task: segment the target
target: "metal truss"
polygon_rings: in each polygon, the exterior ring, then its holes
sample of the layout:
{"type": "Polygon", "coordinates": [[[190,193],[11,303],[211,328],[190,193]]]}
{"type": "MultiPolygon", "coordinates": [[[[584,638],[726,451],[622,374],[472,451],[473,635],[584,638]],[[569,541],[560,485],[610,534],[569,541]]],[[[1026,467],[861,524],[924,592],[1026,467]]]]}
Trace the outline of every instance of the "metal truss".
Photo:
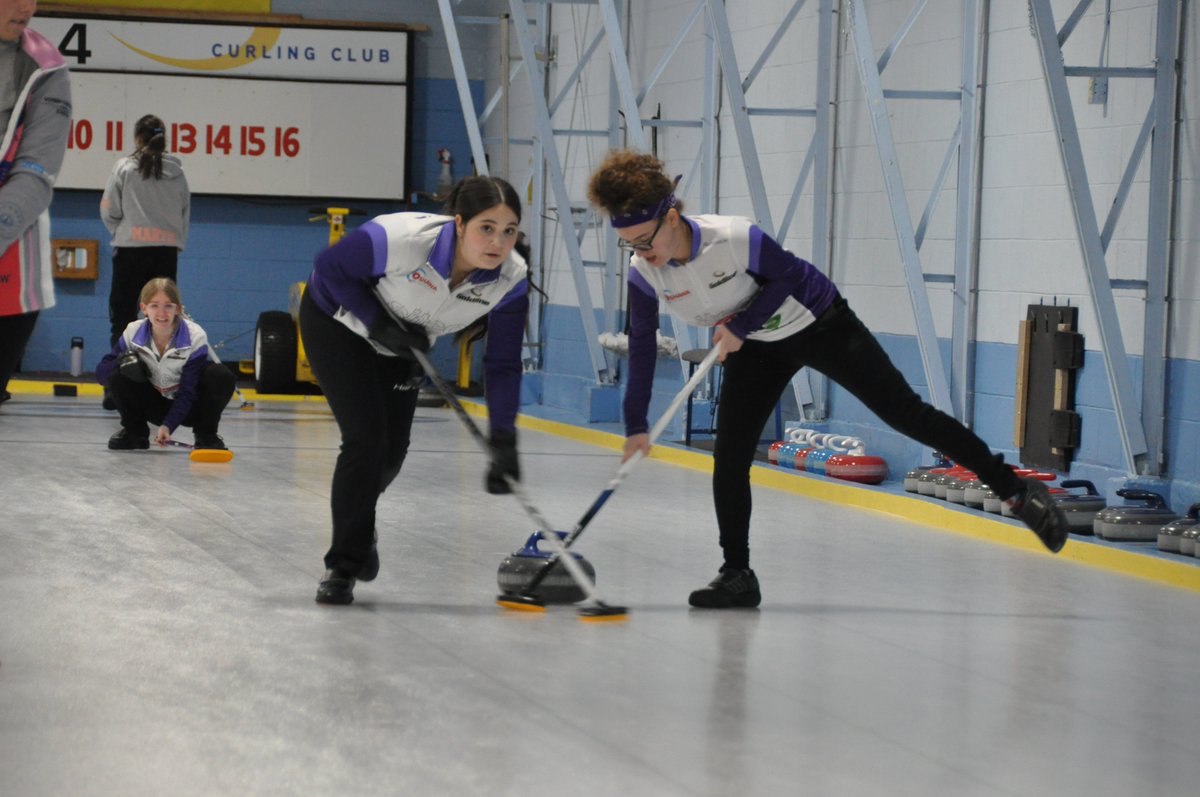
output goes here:
{"type": "Polygon", "coordinates": [[[1161,0],[1157,3],[1155,64],[1147,68],[1066,66],[1062,49],[1092,0],[1080,0],[1060,31],[1056,28],[1049,0],[1029,0],[1030,19],[1045,77],[1090,292],[1097,316],[1103,355],[1128,473],[1144,475],[1162,475],[1165,411],[1165,380],[1172,175],[1176,135],[1175,110],[1179,52],[1179,0],[1161,0]],[[1067,85],[1067,77],[1152,79],[1154,98],[1102,229],[1099,224],[1081,150],[1079,133],[1067,85]],[[1146,275],[1144,283],[1110,279],[1104,256],[1147,145],[1150,149],[1150,167],[1146,275]],[[1143,372],[1140,414],[1113,296],[1113,284],[1145,289],[1143,372]]]}
{"type": "MultiPolygon", "coordinates": [[[[719,0],[699,0],[685,16],[671,46],[641,86],[635,86],[629,67],[622,17],[615,0],[574,0],[527,2],[509,0],[509,14],[519,49],[519,65],[505,71],[506,83],[523,71],[533,100],[534,140],[525,143],[506,137],[501,146],[527,143],[534,147],[534,214],[558,219],[557,230],[570,263],[592,368],[600,385],[613,381],[607,355],[599,345],[587,269],[604,269],[603,318],[611,330],[619,319],[620,276],[624,263],[613,235],[583,200],[573,200],[566,179],[559,142],[574,136],[606,137],[610,147],[628,146],[649,151],[649,131],[659,127],[696,128],[699,134],[696,157],[681,190],[704,212],[717,212],[718,100],[724,89],[757,223],[770,235],[777,236],[763,182],[762,167],[749,118],[756,115],[807,117],[814,120],[810,147],[777,237],[782,237],[797,210],[807,181],[812,178],[814,262],[825,270],[829,261],[831,130],[830,69],[818,69],[817,104],[812,108],[751,108],[745,95],[807,0],[795,0],[784,21],[744,78],[740,72],[724,3],[719,0]],[[703,68],[704,104],[698,119],[647,118],[639,107],[694,26],[702,23],[707,46],[703,68]],[[545,35],[546,11],[555,5],[596,5],[602,24],[555,96],[548,90],[544,61],[538,58],[538,34],[545,35]],[[567,130],[553,127],[555,112],[577,87],[577,78],[597,52],[608,52],[610,66],[608,129],[567,130]],[[581,244],[589,229],[603,229],[603,261],[586,260],[581,244]],[[545,197],[538,197],[538,185],[546,185],[545,197]],[[535,8],[532,18],[526,7],[535,8]]],[[[493,98],[483,116],[474,109],[457,33],[451,0],[438,0],[476,164],[487,164],[481,127],[497,100],[493,98]]],[[[833,63],[833,0],[819,0],[819,62],[833,63]]],[[[672,318],[673,330],[680,351],[708,346],[707,331],[689,328],[672,318]]],[[[823,390],[811,390],[806,380],[796,380],[797,402],[824,415],[823,390]]],[[[531,230],[536,245],[539,231],[531,230]]]]}
{"type": "Polygon", "coordinates": [[[876,57],[864,0],[845,0],[846,25],[854,45],[855,59],[865,95],[917,331],[917,339],[932,404],[968,423],[971,415],[977,270],[974,256],[978,127],[976,87],[979,81],[978,28],[979,0],[963,0],[962,47],[959,87],[953,90],[883,89],[882,73],[927,5],[928,0],[918,0],[881,55],[876,57]],[[887,106],[887,99],[957,102],[960,117],[918,224],[914,225],[909,209],[887,106]],[[919,253],[929,222],[951,169],[956,171],[957,200],[955,218],[951,381],[947,377],[938,344],[925,282],[943,281],[923,271],[919,253]]]}

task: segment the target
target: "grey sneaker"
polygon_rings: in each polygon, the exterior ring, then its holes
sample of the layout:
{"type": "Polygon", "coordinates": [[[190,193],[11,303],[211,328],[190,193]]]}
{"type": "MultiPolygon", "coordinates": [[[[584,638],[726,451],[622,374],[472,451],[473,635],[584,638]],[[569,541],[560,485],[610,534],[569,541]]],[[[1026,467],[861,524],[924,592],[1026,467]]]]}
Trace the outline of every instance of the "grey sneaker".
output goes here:
{"type": "Polygon", "coordinates": [[[752,569],[734,569],[723,566],[718,576],[704,588],[691,592],[688,603],[693,607],[718,609],[729,608],[755,608],[761,603],[761,595],[758,580],[752,569]]]}

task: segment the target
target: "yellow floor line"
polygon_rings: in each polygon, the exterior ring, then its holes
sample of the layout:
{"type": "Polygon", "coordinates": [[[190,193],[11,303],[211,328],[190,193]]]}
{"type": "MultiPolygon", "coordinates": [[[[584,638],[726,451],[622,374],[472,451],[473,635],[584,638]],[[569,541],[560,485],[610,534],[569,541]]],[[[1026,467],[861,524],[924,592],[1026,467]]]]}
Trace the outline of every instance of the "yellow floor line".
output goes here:
{"type": "MultiPolygon", "coordinates": [[[[1021,526],[984,513],[977,514],[933,503],[926,499],[905,496],[826,478],[785,471],[769,466],[755,465],[751,471],[751,483],[798,495],[880,513],[941,530],[1012,547],[1044,553],[1045,549],[1038,540],[1021,526]]],[[[1200,566],[1183,558],[1178,562],[1105,546],[1073,536],[1057,557],[1089,566],[1200,593],[1200,566]]],[[[622,449],[624,438],[615,434],[580,428],[567,424],[522,415],[517,423],[520,427],[553,434],[569,439],[616,450],[622,449]]],[[[702,471],[711,472],[711,454],[659,445],[654,447],[651,458],[702,471]]],[[[472,413],[486,414],[483,407],[472,407],[472,413]]]]}
{"type": "MultiPolygon", "coordinates": [[[[26,380],[12,379],[9,384],[9,391],[15,395],[54,395],[56,386],[74,386],[78,396],[88,396],[101,397],[103,393],[102,387],[96,382],[79,382],[69,378],[61,380],[26,380]]],[[[272,394],[261,394],[251,388],[239,388],[246,401],[289,402],[314,402],[325,403],[324,395],[272,394]]]]}

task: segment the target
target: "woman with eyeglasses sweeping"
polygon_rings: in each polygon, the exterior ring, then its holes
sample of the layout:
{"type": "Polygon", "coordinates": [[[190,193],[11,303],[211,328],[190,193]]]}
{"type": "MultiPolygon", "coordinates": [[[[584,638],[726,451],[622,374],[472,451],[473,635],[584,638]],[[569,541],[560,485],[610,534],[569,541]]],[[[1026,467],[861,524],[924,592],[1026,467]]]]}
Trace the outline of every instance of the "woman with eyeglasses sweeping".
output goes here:
{"type": "Polygon", "coordinates": [[[626,431],[625,458],[648,449],[647,414],[655,366],[659,305],[692,326],[714,326],[713,343],[725,372],[719,398],[714,454],[713,493],[724,562],[716,579],[690,594],[689,604],[701,608],[756,607],[761,601],[760,585],[750,565],[751,470],[760,434],[789,381],[803,366],[814,368],[849,391],[892,428],[968,467],[1009,504],[1051,552],[1058,552],[1067,540],[1068,526],[1041,481],[1020,478],[972,431],[919,398],[831,281],[810,263],[790,253],[747,218],[717,215],[686,216],[674,190],[680,178],[670,179],[656,156],[631,150],[612,151],[589,179],[588,199],[608,215],[623,247],[631,251],[629,278],[629,374],[623,406],[626,431]]]}
{"type": "Polygon", "coordinates": [[[376,531],[377,499],[398,475],[408,450],[422,372],[411,350],[426,352],[435,336],[457,332],[486,317],[487,347],[484,361],[492,456],[485,482],[488,493],[510,493],[506,477],[520,479],[515,427],[522,371],[521,349],[528,306],[528,266],[518,246],[522,204],[512,186],[500,178],[477,176],[462,179],[447,196],[445,215],[405,212],[382,215],[367,222],[318,255],[298,312],[302,335],[312,367],[343,437],[332,481],[332,542],[324,558],[326,570],[315,595],[318,604],[351,604],[356,581],[373,581],[380,568],[376,531]]]}

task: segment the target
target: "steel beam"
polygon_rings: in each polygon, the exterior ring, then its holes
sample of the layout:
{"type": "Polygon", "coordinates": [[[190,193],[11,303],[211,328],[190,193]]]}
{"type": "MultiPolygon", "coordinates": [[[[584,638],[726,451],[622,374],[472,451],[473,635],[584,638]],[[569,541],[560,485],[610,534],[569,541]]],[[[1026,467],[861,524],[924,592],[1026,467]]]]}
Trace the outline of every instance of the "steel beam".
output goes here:
{"type": "Polygon", "coordinates": [[[1107,271],[1098,223],[1080,144],[1079,134],[1068,89],[1062,52],[1049,0],[1029,0],[1032,26],[1046,83],[1061,156],[1066,174],[1067,185],[1091,296],[1098,321],[1101,346],[1127,471],[1131,474],[1142,473],[1146,465],[1146,436],[1137,410],[1132,378],[1107,271]]]}

